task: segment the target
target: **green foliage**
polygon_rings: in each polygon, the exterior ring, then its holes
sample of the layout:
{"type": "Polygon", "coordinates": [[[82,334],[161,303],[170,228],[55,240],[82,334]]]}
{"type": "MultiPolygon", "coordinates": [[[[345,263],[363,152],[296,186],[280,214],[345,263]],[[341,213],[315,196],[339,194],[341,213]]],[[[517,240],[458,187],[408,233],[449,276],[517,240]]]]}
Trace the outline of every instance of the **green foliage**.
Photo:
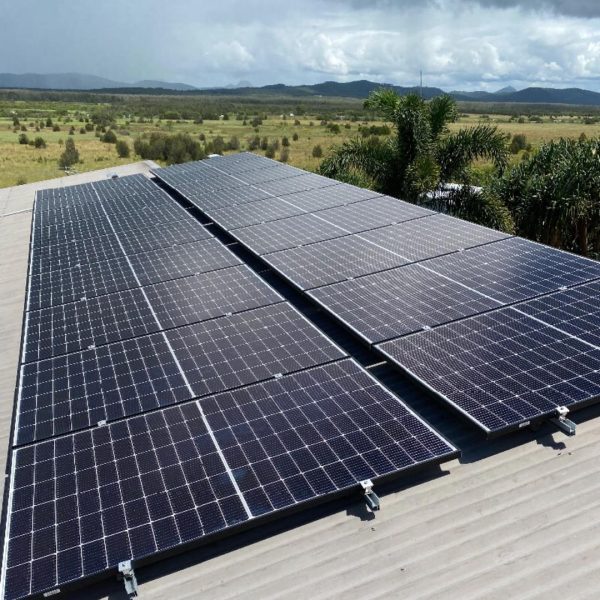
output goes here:
{"type": "Polygon", "coordinates": [[[312,156],[315,158],[321,158],[323,155],[323,151],[321,145],[315,145],[312,150],[312,156]]]}
{"type": "Polygon", "coordinates": [[[275,157],[276,152],[276,148],[274,143],[269,143],[265,151],[265,157],[272,159],[275,157]]]}
{"type": "Polygon", "coordinates": [[[125,140],[118,140],[116,143],[116,149],[117,153],[120,158],[128,158],[130,155],[130,148],[128,144],[125,140]]]}
{"type": "Polygon", "coordinates": [[[512,154],[518,154],[521,150],[525,150],[527,146],[527,139],[525,134],[515,134],[512,138],[511,142],[509,147],[512,154]]]}
{"type": "MultiPolygon", "coordinates": [[[[361,176],[372,182],[372,186],[379,191],[417,203],[426,201],[430,194],[448,182],[460,183],[466,187],[470,179],[469,168],[474,161],[481,158],[491,160],[499,173],[505,168],[507,161],[506,137],[494,127],[486,124],[449,133],[447,125],[457,119],[456,101],[445,95],[426,102],[416,94],[400,96],[390,89],[381,89],[372,93],[365,103],[365,108],[380,115],[394,125],[394,135],[383,139],[373,135],[355,138],[339,146],[321,163],[320,173],[346,181],[349,176],[361,176]]],[[[470,218],[486,225],[507,227],[504,217],[491,210],[477,210],[477,201],[464,199],[460,206],[447,195],[438,195],[438,201],[448,200],[442,208],[448,212],[470,218]]]]}
{"type": "Polygon", "coordinates": [[[229,140],[226,145],[226,149],[230,151],[236,151],[240,149],[240,142],[238,137],[236,136],[232,136],[229,140]]]}
{"type": "Polygon", "coordinates": [[[35,138],[34,143],[35,148],[41,149],[46,148],[46,143],[44,139],[41,137],[39,136],[35,138]]]}
{"type": "Polygon", "coordinates": [[[144,159],[159,160],[170,164],[181,163],[195,160],[199,160],[206,157],[206,153],[200,143],[192,138],[189,134],[179,133],[171,135],[158,132],[152,132],[147,139],[137,138],[134,143],[134,152],[144,159]]]}
{"type": "Polygon", "coordinates": [[[209,154],[223,154],[226,148],[226,144],[222,136],[217,136],[206,145],[206,152],[209,154]]]}
{"type": "Polygon", "coordinates": [[[283,138],[282,136],[281,145],[284,147],[289,147],[290,143],[288,137],[284,136],[283,138]]]}
{"type": "Polygon", "coordinates": [[[297,132],[295,132],[292,137],[293,141],[297,141],[299,140],[299,136],[297,132]]]}
{"type": "Polygon", "coordinates": [[[53,125],[52,130],[55,132],[57,132],[61,130],[59,125],[58,124],[54,124],[56,125],[53,125]]]}
{"type": "Polygon", "coordinates": [[[61,155],[59,159],[59,166],[63,168],[67,168],[79,162],[79,153],[76,148],[73,138],[68,138],[65,143],[65,150],[61,155]]]}
{"type": "Polygon", "coordinates": [[[514,167],[493,186],[495,194],[508,208],[514,216],[518,234],[542,242],[586,255],[600,256],[600,171],[598,167],[600,154],[600,140],[560,140],[542,144],[539,151],[514,167]]]}
{"type": "Polygon", "coordinates": [[[108,129],[101,138],[101,141],[107,143],[111,143],[115,144],[117,141],[117,137],[115,133],[112,129],[108,129]]]}
{"type": "Polygon", "coordinates": [[[280,152],[279,161],[283,163],[287,163],[289,161],[290,151],[288,147],[283,147],[280,152]]]}
{"type": "Polygon", "coordinates": [[[23,145],[27,145],[29,143],[29,139],[26,133],[23,133],[19,135],[18,140],[19,144],[23,145]]]}

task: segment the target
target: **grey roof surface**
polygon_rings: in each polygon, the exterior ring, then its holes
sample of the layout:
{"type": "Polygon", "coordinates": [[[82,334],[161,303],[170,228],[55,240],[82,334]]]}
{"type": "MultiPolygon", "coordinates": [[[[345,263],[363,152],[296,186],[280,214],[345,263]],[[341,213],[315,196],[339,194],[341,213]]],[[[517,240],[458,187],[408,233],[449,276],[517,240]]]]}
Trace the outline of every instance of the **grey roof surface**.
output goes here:
{"type": "MultiPolygon", "coordinates": [[[[549,424],[536,432],[524,431],[488,443],[476,430],[413,388],[385,364],[371,370],[464,452],[462,458],[380,489],[382,508],[374,519],[359,499],[343,499],[137,570],[141,599],[191,598],[229,599],[379,598],[432,599],[597,599],[600,594],[600,405],[572,414],[578,425],[577,435],[569,439],[549,424]]],[[[0,191],[0,462],[6,461],[23,313],[31,209],[35,189],[106,178],[106,173],[148,172],[148,163],[134,164],[0,191]]],[[[80,598],[125,598],[120,582],[107,582],[79,593],[80,598]]]]}

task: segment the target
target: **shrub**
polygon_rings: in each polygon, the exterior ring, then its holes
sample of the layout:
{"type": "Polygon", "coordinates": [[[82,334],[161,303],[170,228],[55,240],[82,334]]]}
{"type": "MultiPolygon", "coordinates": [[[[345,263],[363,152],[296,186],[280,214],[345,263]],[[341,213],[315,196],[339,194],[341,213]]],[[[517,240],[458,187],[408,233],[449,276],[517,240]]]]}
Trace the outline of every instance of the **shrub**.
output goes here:
{"type": "Polygon", "coordinates": [[[118,140],[116,143],[116,149],[117,153],[120,158],[128,158],[130,155],[130,148],[128,144],[125,140],[118,140]]]}
{"type": "Polygon", "coordinates": [[[200,141],[206,141],[206,137],[204,133],[200,133],[199,136],[200,141]]]}
{"type": "Polygon", "coordinates": [[[46,120],[46,127],[51,128],[49,127],[53,127],[53,122],[51,118],[49,116],[46,120]]]}
{"type": "Polygon", "coordinates": [[[272,143],[267,146],[267,147],[265,151],[265,157],[273,159],[275,156],[276,150],[275,145],[272,143]]]}
{"type": "Polygon", "coordinates": [[[60,131],[61,130],[59,125],[57,124],[55,124],[52,128],[53,131],[56,132],[60,131]]]}
{"type": "Polygon", "coordinates": [[[65,143],[65,150],[61,155],[59,161],[59,166],[63,168],[69,167],[79,162],[79,154],[75,146],[73,138],[68,138],[65,143]]]}
{"type": "Polygon", "coordinates": [[[207,146],[207,153],[221,154],[224,152],[226,145],[224,140],[222,136],[216,136],[207,146]]]}
{"type": "Polygon", "coordinates": [[[322,147],[319,145],[315,145],[313,148],[312,152],[312,156],[315,158],[321,158],[323,155],[322,147]]]}
{"type": "Polygon", "coordinates": [[[100,140],[106,143],[116,143],[117,141],[117,137],[115,133],[112,129],[108,129],[104,134],[100,140]]]}
{"type": "Polygon", "coordinates": [[[282,136],[281,145],[284,147],[289,147],[290,143],[288,138],[285,135],[283,138],[282,136]]]}
{"type": "Polygon", "coordinates": [[[186,133],[179,133],[171,135],[158,132],[152,132],[147,141],[140,138],[136,139],[134,143],[134,152],[144,159],[159,160],[165,161],[168,164],[181,163],[205,158],[206,154],[201,144],[186,133]]]}
{"type": "Polygon", "coordinates": [[[288,147],[283,147],[280,153],[279,161],[283,163],[287,163],[289,159],[290,152],[288,147]]]}
{"type": "Polygon", "coordinates": [[[261,140],[260,145],[260,149],[264,151],[266,151],[269,145],[269,141],[267,137],[263,137],[261,140]]]}
{"type": "Polygon", "coordinates": [[[258,135],[254,136],[248,140],[248,150],[252,151],[258,149],[260,145],[260,139],[258,135]]]}
{"type": "Polygon", "coordinates": [[[27,134],[23,133],[19,135],[18,140],[19,144],[26,145],[30,142],[29,141],[27,134]]]}
{"type": "Polygon", "coordinates": [[[515,134],[512,138],[510,145],[510,151],[512,154],[516,154],[522,150],[525,150],[527,147],[527,139],[525,134],[515,134]]]}
{"type": "Polygon", "coordinates": [[[298,133],[294,133],[292,138],[294,142],[295,141],[298,141],[299,138],[298,133]]]}
{"type": "Polygon", "coordinates": [[[35,148],[42,149],[42,148],[46,148],[46,144],[45,140],[41,137],[39,137],[39,136],[35,138],[34,143],[35,148]]]}
{"type": "Polygon", "coordinates": [[[239,140],[237,136],[232,136],[228,142],[225,149],[233,151],[238,150],[239,150],[240,146],[240,144],[239,140]]]}

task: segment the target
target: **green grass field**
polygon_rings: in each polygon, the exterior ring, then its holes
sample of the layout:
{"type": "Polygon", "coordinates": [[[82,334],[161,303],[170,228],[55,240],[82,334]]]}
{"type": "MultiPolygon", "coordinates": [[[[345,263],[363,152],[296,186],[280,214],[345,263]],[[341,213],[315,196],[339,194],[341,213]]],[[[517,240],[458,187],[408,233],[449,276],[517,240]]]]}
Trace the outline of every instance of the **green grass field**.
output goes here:
{"type": "MultiPolygon", "coordinates": [[[[335,118],[341,131],[334,134],[321,124],[316,114],[294,117],[287,113],[284,119],[282,114],[270,114],[256,131],[249,122],[245,125],[233,116],[228,120],[205,120],[203,124],[195,124],[192,120],[162,121],[139,123],[122,118],[118,120],[116,130],[119,138],[127,140],[132,150],[130,158],[119,158],[114,145],[101,142],[93,132],[80,133],[80,128],[85,125],[80,116],[98,109],[96,104],[71,104],[60,102],[2,102],[0,121],[0,188],[62,176],[65,172],[59,168],[58,161],[72,125],[75,129],[74,139],[82,161],[73,168],[78,172],[110,167],[140,160],[133,152],[133,141],[141,135],[155,131],[167,133],[187,132],[196,139],[203,133],[207,142],[220,135],[226,142],[234,136],[238,138],[241,150],[247,149],[249,139],[256,135],[281,142],[284,136],[290,140],[288,163],[313,172],[321,160],[312,156],[313,148],[320,144],[325,155],[332,146],[358,134],[359,122],[335,118]],[[48,147],[41,149],[18,143],[20,133],[26,133],[29,139],[41,136],[48,147]],[[42,114],[53,117],[54,123],[60,125],[61,131],[44,128],[37,132],[34,123],[38,123],[42,114]],[[27,131],[15,131],[11,114],[16,114],[27,131]],[[298,141],[293,140],[294,133],[298,135],[298,141]],[[300,124],[294,124],[297,117],[300,124]]],[[[544,117],[542,123],[527,121],[521,123],[505,115],[482,115],[466,114],[450,127],[456,129],[485,122],[496,125],[501,131],[512,134],[525,134],[528,142],[535,148],[542,142],[561,137],[578,138],[583,131],[588,138],[600,136],[600,124],[586,124],[583,116],[544,117]]],[[[280,158],[281,146],[274,158],[280,158]]]]}

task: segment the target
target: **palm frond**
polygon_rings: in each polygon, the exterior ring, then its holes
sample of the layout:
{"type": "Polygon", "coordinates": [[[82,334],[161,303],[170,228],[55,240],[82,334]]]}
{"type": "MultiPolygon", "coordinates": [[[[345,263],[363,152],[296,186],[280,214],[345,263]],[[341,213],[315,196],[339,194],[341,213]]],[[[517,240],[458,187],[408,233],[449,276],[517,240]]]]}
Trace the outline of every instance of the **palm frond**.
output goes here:
{"type": "Polygon", "coordinates": [[[457,110],[456,101],[448,95],[443,95],[434,98],[428,103],[429,119],[432,137],[435,141],[443,134],[447,132],[447,124],[456,121],[457,115],[457,110]]]}

